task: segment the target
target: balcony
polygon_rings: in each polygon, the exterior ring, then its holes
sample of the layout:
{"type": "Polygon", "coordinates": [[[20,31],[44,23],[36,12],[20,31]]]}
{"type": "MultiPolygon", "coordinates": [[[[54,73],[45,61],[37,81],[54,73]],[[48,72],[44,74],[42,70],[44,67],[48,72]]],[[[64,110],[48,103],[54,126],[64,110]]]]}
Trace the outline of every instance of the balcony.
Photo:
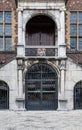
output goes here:
{"type": "MultiPolygon", "coordinates": [[[[25,36],[23,40],[24,42],[23,44],[22,40],[21,36],[23,35],[20,35],[19,41],[17,47],[17,57],[23,57],[23,58],[25,57],[26,59],[31,58],[44,58],[48,59],[53,58],[55,59],[66,58],[66,46],[64,42],[64,38],[61,38],[61,32],[58,32],[57,26],[55,22],[49,17],[44,15],[38,15],[33,17],[27,22],[24,35],[25,36]]],[[[60,29],[59,31],[61,31],[60,29]]]]}
{"type": "Polygon", "coordinates": [[[25,56],[29,58],[56,58],[58,55],[58,47],[54,46],[26,46],[25,51],[25,56]]]}

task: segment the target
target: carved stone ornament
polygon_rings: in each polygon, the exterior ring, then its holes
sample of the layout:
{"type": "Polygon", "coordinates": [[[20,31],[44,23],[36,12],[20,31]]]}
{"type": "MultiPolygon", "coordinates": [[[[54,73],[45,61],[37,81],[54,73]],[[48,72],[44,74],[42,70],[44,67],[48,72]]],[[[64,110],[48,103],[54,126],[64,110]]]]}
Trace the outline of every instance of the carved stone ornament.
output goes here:
{"type": "Polygon", "coordinates": [[[23,62],[20,58],[18,61],[18,69],[21,70],[23,69],[23,62]]]}
{"type": "Polygon", "coordinates": [[[45,56],[46,54],[46,49],[44,48],[38,48],[37,51],[37,56],[45,56]]]}
{"type": "Polygon", "coordinates": [[[63,60],[62,60],[60,65],[60,69],[66,69],[66,62],[63,60]]]}

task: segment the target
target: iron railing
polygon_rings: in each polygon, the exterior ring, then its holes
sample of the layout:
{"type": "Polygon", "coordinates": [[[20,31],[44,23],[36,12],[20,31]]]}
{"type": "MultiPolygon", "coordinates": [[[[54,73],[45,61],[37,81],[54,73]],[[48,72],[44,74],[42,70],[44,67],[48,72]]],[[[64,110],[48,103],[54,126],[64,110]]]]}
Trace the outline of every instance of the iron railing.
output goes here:
{"type": "Polygon", "coordinates": [[[35,57],[40,58],[38,57],[42,58],[47,57],[51,58],[49,57],[53,58],[58,56],[58,47],[54,46],[26,46],[25,49],[25,56],[29,57],[32,58],[30,57],[35,57]]]}

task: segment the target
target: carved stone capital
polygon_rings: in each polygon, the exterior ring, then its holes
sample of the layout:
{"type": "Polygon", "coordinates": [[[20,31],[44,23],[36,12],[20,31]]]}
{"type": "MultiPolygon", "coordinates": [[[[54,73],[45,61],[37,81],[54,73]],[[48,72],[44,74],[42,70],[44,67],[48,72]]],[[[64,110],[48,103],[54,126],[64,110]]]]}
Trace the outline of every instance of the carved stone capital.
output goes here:
{"type": "Polygon", "coordinates": [[[21,59],[19,59],[17,60],[18,70],[23,70],[24,66],[23,64],[23,60],[21,59]]]}
{"type": "Polygon", "coordinates": [[[17,12],[22,12],[23,10],[23,8],[17,8],[17,12]]]}
{"type": "Polygon", "coordinates": [[[67,10],[65,9],[67,8],[64,7],[60,8],[61,13],[62,12],[65,12],[67,10]]]}
{"type": "Polygon", "coordinates": [[[64,60],[62,60],[60,65],[60,69],[63,70],[67,69],[66,68],[66,61],[64,60]]]}

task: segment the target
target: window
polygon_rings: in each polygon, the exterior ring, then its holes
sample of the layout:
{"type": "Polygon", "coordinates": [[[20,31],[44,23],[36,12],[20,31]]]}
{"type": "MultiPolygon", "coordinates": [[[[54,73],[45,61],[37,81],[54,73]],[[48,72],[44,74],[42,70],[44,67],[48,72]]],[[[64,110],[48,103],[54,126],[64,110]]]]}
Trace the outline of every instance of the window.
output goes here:
{"type": "Polygon", "coordinates": [[[0,51],[11,51],[12,47],[12,23],[11,12],[9,11],[5,12],[0,12],[0,51]]]}
{"type": "Polygon", "coordinates": [[[82,51],[82,12],[71,12],[70,17],[70,50],[72,51],[76,51],[77,50],[82,51]]]}

